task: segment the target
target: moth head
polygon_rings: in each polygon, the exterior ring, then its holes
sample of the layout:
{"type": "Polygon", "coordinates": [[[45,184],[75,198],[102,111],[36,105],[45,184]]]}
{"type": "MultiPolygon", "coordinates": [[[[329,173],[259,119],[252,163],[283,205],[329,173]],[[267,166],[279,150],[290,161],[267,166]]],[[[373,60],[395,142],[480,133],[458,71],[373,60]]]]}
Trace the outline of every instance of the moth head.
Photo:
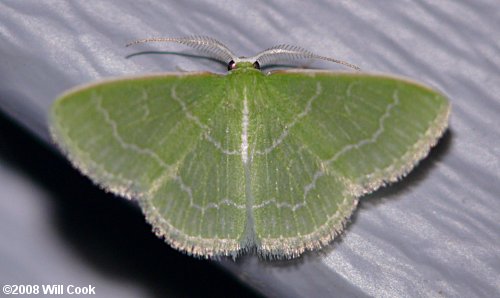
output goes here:
{"type": "Polygon", "coordinates": [[[233,60],[233,59],[228,62],[227,67],[228,71],[230,71],[239,68],[251,68],[255,69],[260,70],[260,64],[257,60],[253,60],[250,58],[243,57],[239,57],[239,58],[233,60]]]}

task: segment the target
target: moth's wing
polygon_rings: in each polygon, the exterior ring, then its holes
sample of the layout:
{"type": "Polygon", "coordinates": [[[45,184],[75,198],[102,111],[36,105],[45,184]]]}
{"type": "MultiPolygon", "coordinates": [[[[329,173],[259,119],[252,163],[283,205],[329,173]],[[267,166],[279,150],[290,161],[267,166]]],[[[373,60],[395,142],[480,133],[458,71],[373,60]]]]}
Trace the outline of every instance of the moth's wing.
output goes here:
{"type": "Polygon", "coordinates": [[[447,127],[450,105],[443,96],[427,87],[405,80],[392,77],[361,74],[322,72],[284,72],[272,73],[256,87],[255,104],[251,105],[251,114],[256,116],[253,136],[252,179],[253,211],[256,238],[259,242],[260,254],[277,257],[289,257],[298,255],[307,249],[317,248],[327,243],[342,230],[346,221],[356,206],[358,197],[376,189],[385,183],[395,181],[410,171],[428,152],[447,127]]]}
{"type": "Polygon", "coordinates": [[[227,104],[227,92],[223,76],[204,74],[167,75],[109,81],[70,91],[57,100],[52,108],[51,129],[55,140],[66,153],[76,167],[105,189],[126,197],[138,199],[147,219],[153,226],[156,233],[164,237],[173,246],[192,254],[203,256],[235,254],[240,248],[240,240],[245,224],[245,196],[244,175],[239,154],[239,130],[234,138],[228,136],[228,130],[234,130],[227,123],[237,123],[237,130],[241,129],[239,108],[227,104]]]}

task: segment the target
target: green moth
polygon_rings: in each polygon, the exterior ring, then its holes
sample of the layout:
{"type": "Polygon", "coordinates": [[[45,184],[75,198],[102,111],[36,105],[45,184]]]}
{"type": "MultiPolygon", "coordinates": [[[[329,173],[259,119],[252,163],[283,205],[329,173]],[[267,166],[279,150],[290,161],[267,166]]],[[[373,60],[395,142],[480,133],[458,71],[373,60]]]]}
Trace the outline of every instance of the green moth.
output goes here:
{"type": "Polygon", "coordinates": [[[71,90],[58,98],[52,106],[50,124],[53,137],[75,166],[104,189],[127,198],[136,199],[157,235],[164,238],[174,248],[199,257],[234,256],[253,249],[261,256],[273,258],[294,258],[305,251],[323,247],[339,234],[356,207],[359,197],[404,176],[426,155],[446,129],[451,106],[444,96],[426,86],[401,78],[357,72],[338,72],[314,70],[284,70],[265,73],[258,68],[270,65],[281,59],[323,59],[357,69],[355,65],[314,54],[299,47],[284,45],[275,46],[249,58],[235,56],[225,45],[210,37],[194,36],[183,38],[158,38],[142,40],[133,43],[161,41],[179,43],[196,48],[228,65],[228,73],[224,75],[209,73],[173,73],[109,80],[71,90]]]}

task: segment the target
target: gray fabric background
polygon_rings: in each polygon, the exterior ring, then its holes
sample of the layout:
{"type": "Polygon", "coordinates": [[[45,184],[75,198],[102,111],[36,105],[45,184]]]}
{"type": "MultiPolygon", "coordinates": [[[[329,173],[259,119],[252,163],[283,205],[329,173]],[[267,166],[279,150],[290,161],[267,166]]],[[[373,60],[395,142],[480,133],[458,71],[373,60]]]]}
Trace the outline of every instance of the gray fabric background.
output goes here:
{"type": "MultiPolygon", "coordinates": [[[[150,50],[196,53],[181,46],[169,44],[125,48],[124,43],[136,39],[157,36],[209,35],[221,40],[237,53],[249,55],[279,43],[299,45],[319,54],[349,61],[366,71],[404,75],[439,89],[448,96],[453,106],[450,130],[426,160],[403,181],[363,198],[344,235],[327,248],[294,261],[267,262],[248,255],[235,261],[202,262],[204,267],[213,263],[227,269],[236,277],[265,295],[288,296],[361,296],[396,297],[407,296],[491,297],[500,295],[500,98],[500,4],[498,0],[464,1],[288,1],[145,1],[4,1],[0,2],[0,109],[44,142],[50,143],[47,131],[47,111],[57,95],[70,87],[107,77],[177,70],[199,70],[224,71],[222,66],[209,60],[178,55],[140,55],[126,59],[127,55],[150,50]]],[[[62,232],[65,221],[56,229],[52,223],[55,209],[71,206],[73,195],[81,200],[86,195],[99,197],[101,192],[84,179],[64,192],[63,198],[52,200],[53,191],[48,191],[36,180],[41,175],[26,175],[31,166],[17,167],[4,157],[0,162],[0,283],[77,283],[98,285],[99,296],[152,296],[171,293],[160,284],[179,279],[177,270],[183,270],[183,264],[199,263],[181,255],[178,267],[151,269],[166,277],[150,279],[141,261],[155,263],[148,254],[129,254],[136,262],[143,280],[139,282],[121,272],[112,252],[125,249],[120,241],[109,241],[102,237],[109,255],[97,258],[87,256],[103,247],[90,246],[85,240],[74,240],[100,229],[100,224],[90,225],[92,231],[77,229],[62,232]],[[100,263],[111,262],[112,270],[102,270],[100,263]]],[[[112,210],[128,210],[124,201],[107,195],[100,195],[105,208],[97,212],[107,225],[106,213],[127,220],[127,216],[112,210]]],[[[134,223],[113,223],[115,228],[133,229],[142,223],[133,215],[134,223]]],[[[93,209],[89,209],[77,224],[94,221],[93,209]]],[[[32,166],[53,176],[50,163],[32,166]]],[[[130,233],[139,239],[150,230],[142,228],[130,233]]],[[[338,67],[327,63],[314,63],[315,67],[334,69],[338,67]]],[[[4,137],[0,141],[5,148],[17,139],[4,137]]],[[[161,255],[163,244],[154,246],[154,254],[161,255]]],[[[129,276],[134,276],[134,265],[128,265],[129,276]]],[[[205,286],[194,277],[193,286],[205,286]]],[[[78,175],[67,169],[65,176],[78,175]]],[[[126,238],[127,230],[117,233],[126,238]]],[[[175,255],[164,244],[166,253],[175,255]]],[[[190,278],[190,272],[184,272],[186,280],[190,278]]],[[[161,259],[166,265],[173,260],[161,259]]]]}

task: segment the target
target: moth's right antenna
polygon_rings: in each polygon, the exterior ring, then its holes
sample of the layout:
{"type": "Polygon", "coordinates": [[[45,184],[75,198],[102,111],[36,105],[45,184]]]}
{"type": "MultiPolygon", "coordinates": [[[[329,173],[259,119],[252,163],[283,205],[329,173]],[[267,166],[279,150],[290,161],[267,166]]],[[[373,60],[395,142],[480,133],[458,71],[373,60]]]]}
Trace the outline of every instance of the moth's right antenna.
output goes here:
{"type": "Polygon", "coordinates": [[[324,60],[332,62],[346,66],[359,71],[360,69],[359,67],[353,64],[344,61],[315,54],[307,50],[297,46],[293,46],[284,44],[282,44],[270,48],[263,51],[251,58],[258,62],[261,67],[265,65],[269,65],[278,61],[285,60],[310,59],[315,59],[324,60]]]}

